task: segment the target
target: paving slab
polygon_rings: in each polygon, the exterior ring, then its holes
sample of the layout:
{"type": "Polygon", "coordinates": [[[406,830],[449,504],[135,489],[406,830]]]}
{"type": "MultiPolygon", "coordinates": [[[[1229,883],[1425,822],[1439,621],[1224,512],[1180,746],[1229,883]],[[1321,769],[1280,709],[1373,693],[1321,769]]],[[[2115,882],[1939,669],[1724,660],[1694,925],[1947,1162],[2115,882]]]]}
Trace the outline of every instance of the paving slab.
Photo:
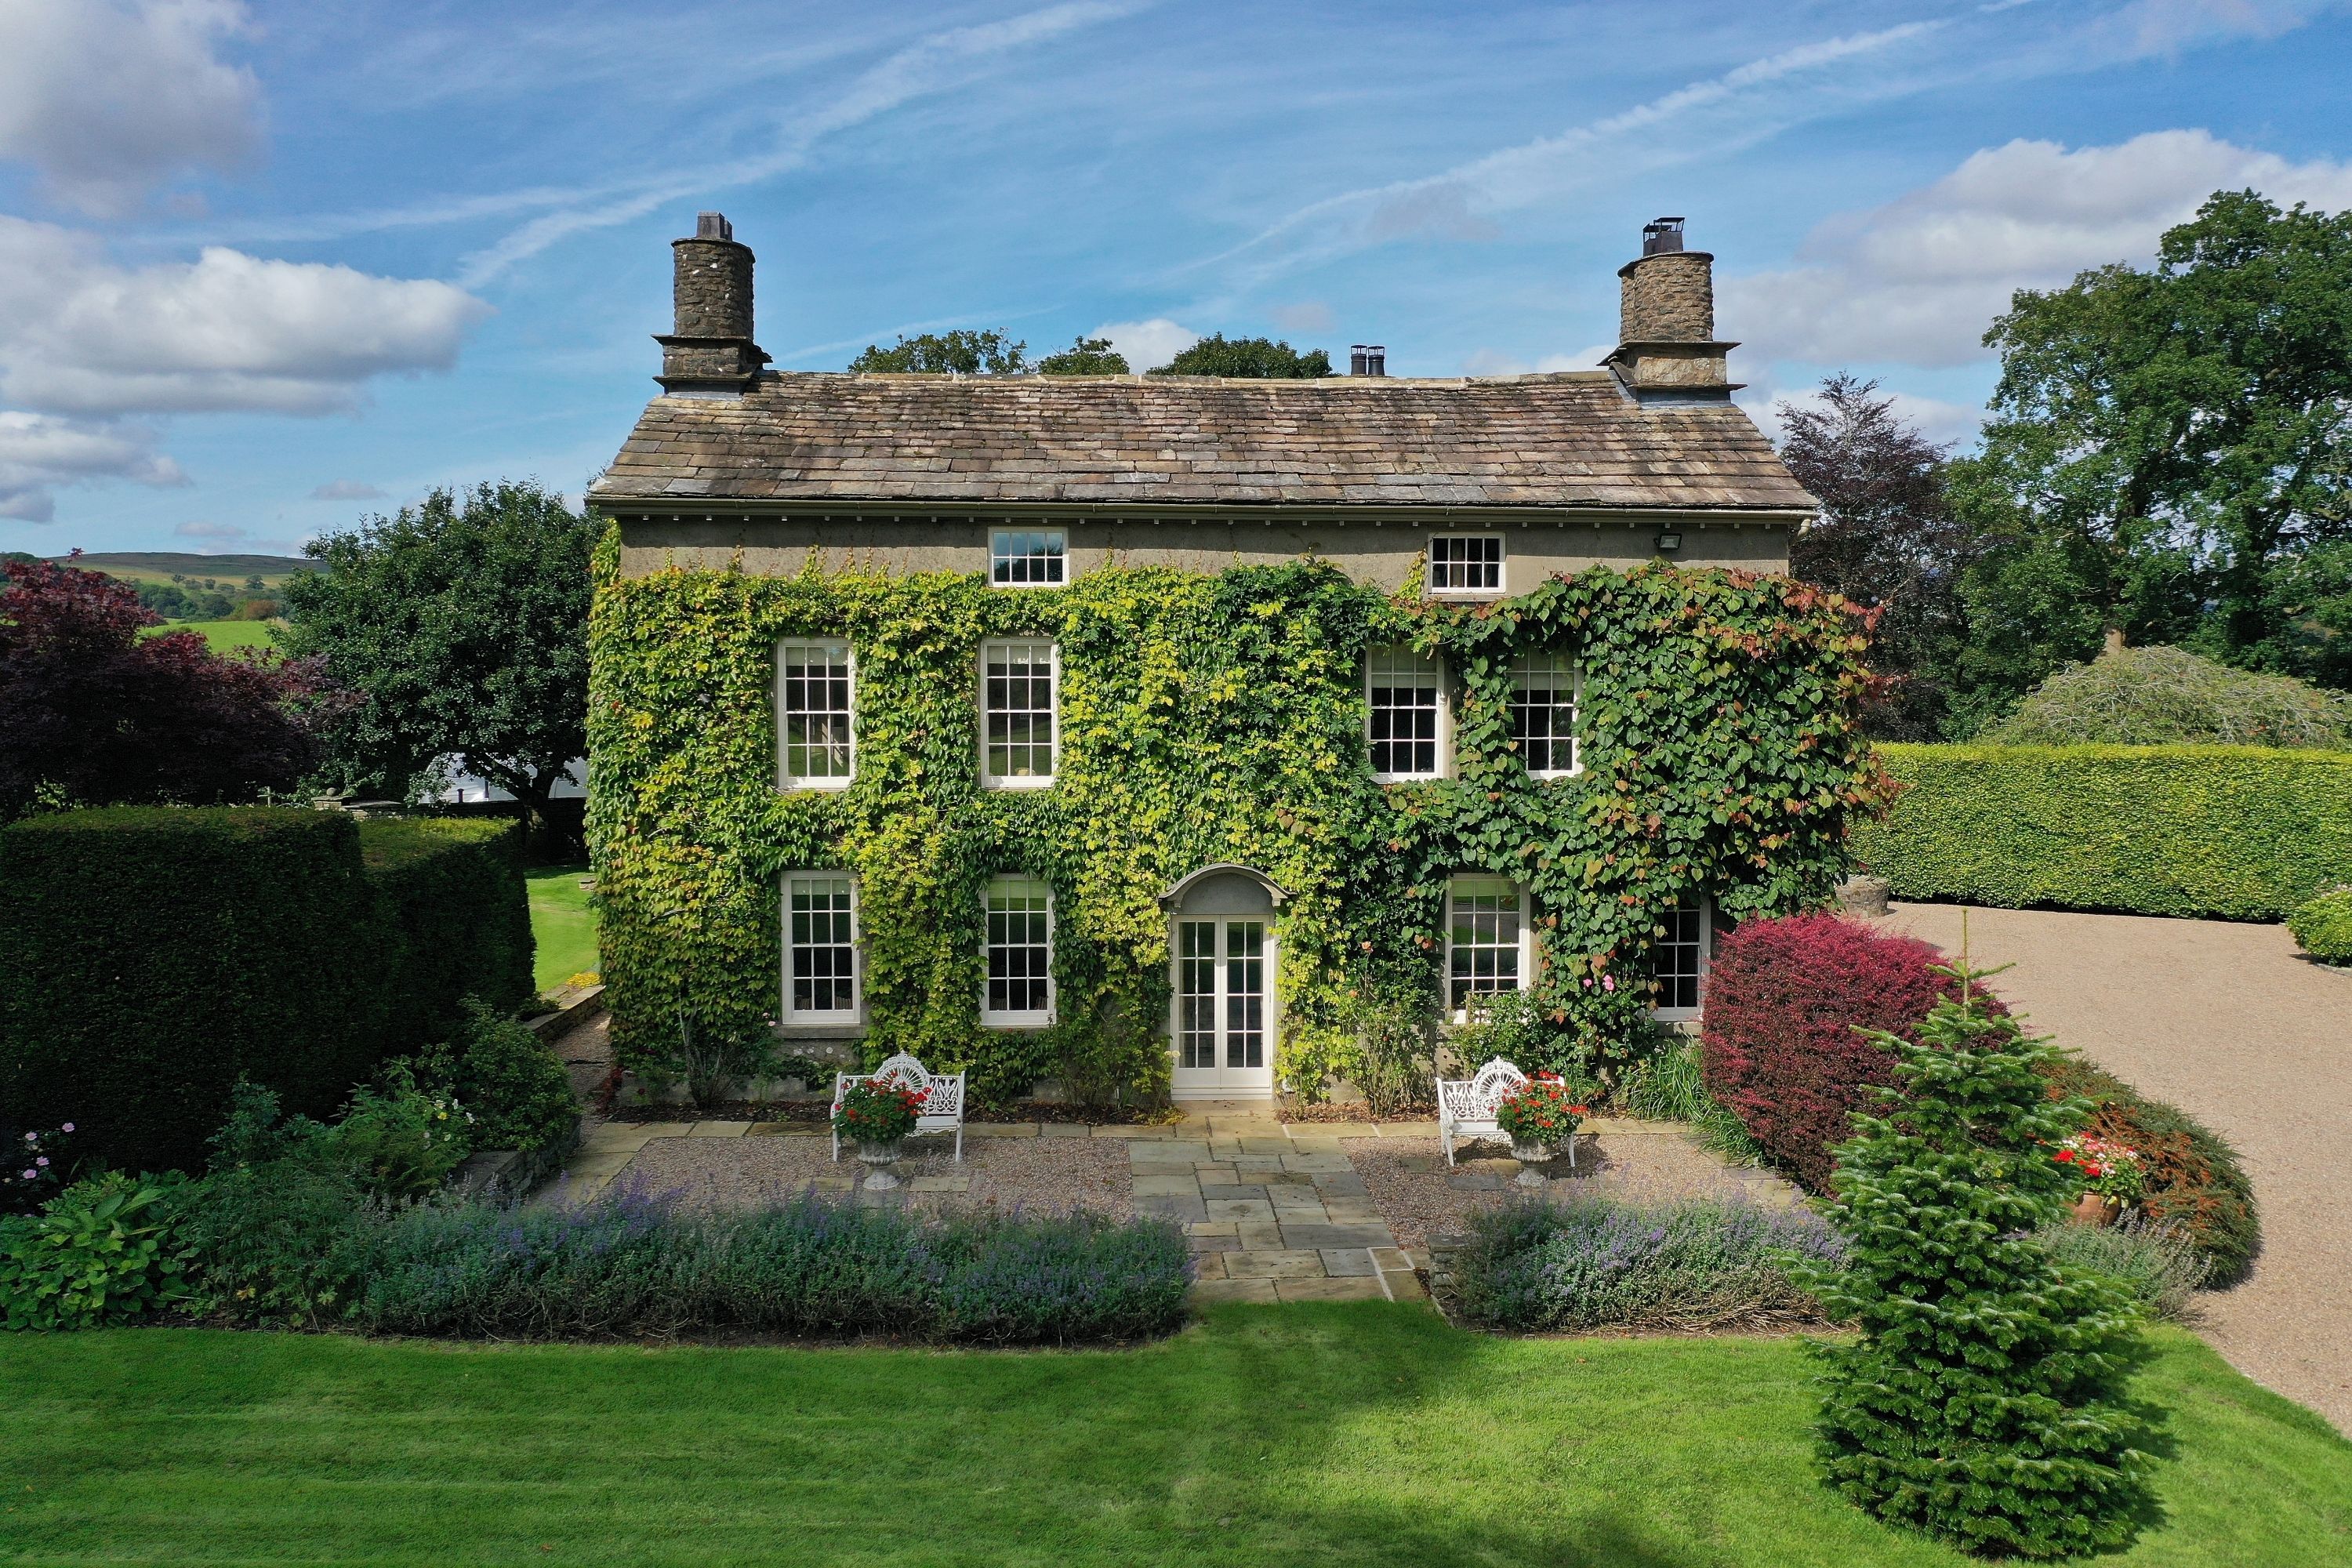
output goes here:
{"type": "Polygon", "coordinates": [[[1263,1199],[1241,1199],[1237,1200],[1204,1200],[1207,1219],[1237,1222],[1266,1221],[1276,1217],[1274,1208],[1263,1199]]]}
{"type": "Polygon", "coordinates": [[[965,1132],[968,1137],[1034,1138],[1039,1136],[1040,1124],[1033,1122],[1007,1123],[971,1122],[966,1124],[965,1132]]]}
{"type": "Polygon", "coordinates": [[[1092,1136],[1092,1128],[1079,1123],[1045,1122],[1039,1124],[1038,1136],[1042,1138],[1083,1139],[1092,1136]]]}
{"type": "Polygon", "coordinates": [[[746,1135],[753,1123],[746,1121],[713,1120],[698,1121],[693,1125],[689,1136],[699,1138],[718,1138],[739,1137],[746,1135]]]}
{"type": "Polygon", "coordinates": [[[1285,1279],[1276,1281],[1277,1299],[1283,1301],[1380,1300],[1390,1297],[1378,1277],[1341,1278],[1325,1278],[1316,1279],[1285,1279]]]}
{"type": "Polygon", "coordinates": [[[1378,1273],[1371,1249],[1367,1248],[1319,1249],[1326,1273],[1332,1277],[1372,1276],[1378,1273]]]}
{"type": "Polygon", "coordinates": [[[1196,1251],[1192,1258],[1195,1272],[1194,1280],[1226,1279],[1226,1254],[1221,1251],[1196,1251]]]}
{"type": "Polygon", "coordinates": [[[1271,1222],[1241,1224],[1237,1227],[1237,1237],[1245,1249],[1278,1249],[1284,1247],[1280,1226],[1271,1222]]]}
{"type": "Polygon", "coordinates": [[[1138,1171],[1132,1176],[1134,1194],[1139,1198],[1166,1196],[1202,1197],[1206,1195],[1204,1189],[1190,1172],[1181,1173],[1138,1171]]]}
{"type": "Polygon", "coordinates": [[[1225,1302],[1273,1304],[1279,1300],[1273,1279],[1262,1278],[1240,1279],[1215,1279],[1202,1280],[1193,1285],[1189,1294],[1192,1302],[1204,1305],[1225,1302]]]}
{"type": "Polygon", "coordinates": [[[1174,1195],[1146,1196],[1139,1195],[1134,1200],[1135,1211],[1140,1215],[1153,1215],[1182,1221],[1204,1220],[1210,1217],[1202,1200],[1198,1198],[1174,1195]]]}
{"type": "Polygon", "coordinates": [[[1301,1279],[1324,1277],[1325,1269],[1320,1253],[1311,1249],[1287,1249],[1235,1251],[1224,1255],[1227,1271],[1231,1278],[1301,1279]]]}
{"type": "Polygon", "coordinates": [[[1285,1247],[1289,1248],[1324,1248],[1393,1247],[1394,1237],[1384,1224],[1285,1224],[1281,1227],[1285,1247]]]}

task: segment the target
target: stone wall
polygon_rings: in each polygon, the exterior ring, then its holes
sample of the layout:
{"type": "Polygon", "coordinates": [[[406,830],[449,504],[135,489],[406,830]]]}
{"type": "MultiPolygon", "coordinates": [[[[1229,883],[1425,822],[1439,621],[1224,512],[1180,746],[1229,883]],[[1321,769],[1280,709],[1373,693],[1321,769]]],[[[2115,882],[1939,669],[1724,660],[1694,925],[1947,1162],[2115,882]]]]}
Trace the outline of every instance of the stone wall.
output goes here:
{"type": "Polygon", "coordinates": [[[747,247],[730,240],[691,238],[673,241],[675,278],[675,336],[753,339],[753,254],[747,247]]]}

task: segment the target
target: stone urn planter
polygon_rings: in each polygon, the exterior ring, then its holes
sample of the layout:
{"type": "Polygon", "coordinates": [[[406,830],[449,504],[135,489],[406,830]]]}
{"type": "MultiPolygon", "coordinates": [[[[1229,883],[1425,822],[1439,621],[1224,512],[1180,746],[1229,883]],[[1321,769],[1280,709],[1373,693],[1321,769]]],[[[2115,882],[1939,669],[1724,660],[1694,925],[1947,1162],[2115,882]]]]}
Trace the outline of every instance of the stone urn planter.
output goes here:
{"type": "Polygon", "coordinates": [[[2093,1192],[2086,1192],[2078,1196],[2072,1207],[2071,1215],[2074,1222],[2095,1227],[2110,1226],[2119,1217],[2123,1206],[2119,1199],[2093,1192]]]}
{"type": "Polygon", "coordinates": [[[1865,874],[1847,877],[1839,883],[1836,891],[1839,903],[1847,913],[1861,918],[1879,918],[1888,914],[1891,885],[1887,879],[1865,874]]]}
{"type": "Polygon", "coordinates": [[[1559,1144],[1524,1143],[1514,1141],[1511,1145],[1512,1156],[1521,1163],[1522,1168],[1514,1179],[1516,1185],[1533,1190],[1546,1185],[1549,1178],[1543,1167],[1559,1156],[1561,1149],[1559,1144]]]}
{"type": "Polygon", "coordinates": [[[855,1145],[856,1158],[869,1168],[863,1183],[864,1190],[871,1192],[887,1191],[901,1187],[902,1182],[890,1168],[900,1159],[903,1142],[877,1142],[859,1141],[855,1145]]]}

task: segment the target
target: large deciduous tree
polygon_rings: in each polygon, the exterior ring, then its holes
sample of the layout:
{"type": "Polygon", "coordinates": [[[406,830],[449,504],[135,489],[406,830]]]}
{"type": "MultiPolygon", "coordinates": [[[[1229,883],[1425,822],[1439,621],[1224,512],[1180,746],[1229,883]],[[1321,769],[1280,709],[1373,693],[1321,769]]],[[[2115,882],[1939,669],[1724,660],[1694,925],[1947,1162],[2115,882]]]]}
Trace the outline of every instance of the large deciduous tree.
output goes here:
{"type": "Polygon", "coordinates": [[[1301,354],[1286,342],[1257,338],[1227,339],[1218,332],[1197,341],[1176,354],[1169,364],[1149,372],[1155,375],[1199,375],[1240,378],[1319,378],[1334,374],[1327,352],[1318,349],[1301,354]]]}
{"type": "Polygon", "coordinates": [[[1034,367],[1038,374],[1045,375],[1101,375],[1131,374],[1129,364],[1107,338],[1087,338],[1080,334],[1070,347],[1048,355],[1037,362],[1034,367]]]}
{"type": "Polygon", "coordinates": [[[1982,452],[1952,466],[1955,505],[1987,535],[1990,547],[1963,588],[1973,629],[1959,678],[1991,712],[2064,663],[2090,658],[2111,626],[2135,642],[2179,643],[2240,665],[2340,681],[2348,671],[2341,646],[2352,579],[2352,215],[2282,209],[2251,191],[2215,194],[2190,221],[2166,233],[2152,269],[2111,264],[2052,292],[2021,291],[1986,336],[2003,356],[1982,452]]]}
{"type": "Polygon", "coordinates": [[[422,503],[306,546],[320,569],[288,581],[289,648],[319,658],[334,679],[362,698],[331,731],[331,760],[346,785],[411,788],[438,756],[459,756],[467,770],[508,790],[538,819],[568,764],[584,754],[591,522],[536,483],[503,481],[461,492],[436,489],[422,503]]]}
{"type": "Polygon", "coordinates": [[[221,658],[194,631],[143,637],[161,618],[142,606],[131,584],[68,564],[10,561],[0,591],[0,820],[41,805],[232,803],[297,784],[315,762],[315,747],[307,722],[321,692],[314,667],[269,656],[221,658]]]}
{"type": "Polygon", "coordinates": [[[1968,552],[1967,533],[1946,503],[1943,486],[1949,448],[1932,442],[1896,413],[1893,397],[1877,395],[1877,383],[1839,374],[1825,380],[1817,405],[1784,403],[1778,409],[1784,431],[1781,454],[1795,478],[1822,502],[1822,514],[1791,542],[1791,574],[1880,610],[1872,655],[1873,669],[1892,679],[1885,695],[1872,703],[1865,718],[1874,736],[1884,739],[1938,739],[1948,705],[1943,673],[1965,635],[1957,593],[1968,552]]]}
{"type": "Polygon", "coordinates": [[[1025,358],[1026,342],[1010,341],[1003,331],[957,329],[942,334],[923,333],[910,339],[903,335],[889,349],[870,344],[845,367],[852,372],[912,374],[1015,374],[1032,368],[1025,358]]]}

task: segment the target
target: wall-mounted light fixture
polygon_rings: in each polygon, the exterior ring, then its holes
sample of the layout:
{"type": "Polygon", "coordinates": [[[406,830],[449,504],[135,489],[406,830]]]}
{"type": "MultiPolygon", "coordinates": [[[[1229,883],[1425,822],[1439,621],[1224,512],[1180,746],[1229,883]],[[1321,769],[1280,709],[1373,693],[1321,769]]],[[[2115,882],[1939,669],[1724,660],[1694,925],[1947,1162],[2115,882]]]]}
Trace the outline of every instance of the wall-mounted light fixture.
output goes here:
{"type": "Polygon", "coordinates": [[[1682,534],[1677,531],[1662,531],[1656,537],[1654,542],[1656,550],[1662,553],[1673,553],[1680,549],[1682,542],[1682,534]]]}

